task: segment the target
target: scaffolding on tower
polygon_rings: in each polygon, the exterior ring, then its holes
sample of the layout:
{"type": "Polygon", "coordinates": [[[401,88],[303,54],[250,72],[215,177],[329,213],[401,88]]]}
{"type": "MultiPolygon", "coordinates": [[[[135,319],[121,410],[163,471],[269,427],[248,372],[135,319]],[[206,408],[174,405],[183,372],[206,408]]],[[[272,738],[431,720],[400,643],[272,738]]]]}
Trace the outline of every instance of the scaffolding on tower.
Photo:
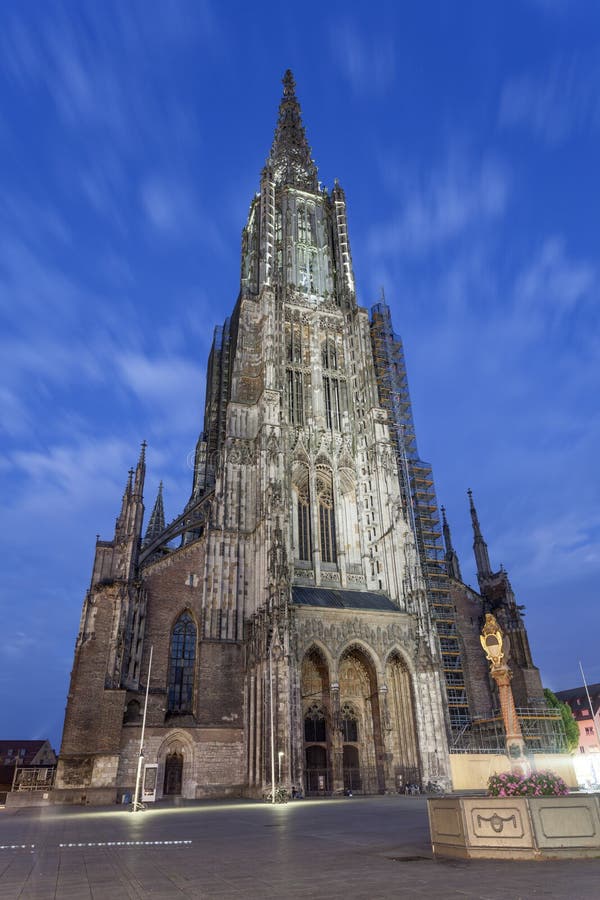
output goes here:
{"type": "Polygon", "coordinates": [[[389,306],[383,301],[371,308],[371,337],[380,404],[388,412],[390,430],[396,447],[401,493],[418,549],[430,609],[438,634],[448,702],[449,724],[454,734],[469,724],[470,718],[454,606],[451,598],[434,483],[431,465],[420,458],[418,452],[402,340],[393,330],[389,306]]]}

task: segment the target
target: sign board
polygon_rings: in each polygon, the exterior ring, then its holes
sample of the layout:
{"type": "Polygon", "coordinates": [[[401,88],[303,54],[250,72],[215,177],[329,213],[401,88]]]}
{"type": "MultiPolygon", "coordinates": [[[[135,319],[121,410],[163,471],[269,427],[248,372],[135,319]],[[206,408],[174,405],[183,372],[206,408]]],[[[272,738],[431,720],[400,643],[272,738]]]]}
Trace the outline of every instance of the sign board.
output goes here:
{"type": "Polygon", "coordinates": [[[142,791],[142,795],[141,799],[143,803],[148,802],[154,802],[156,798],[157,776],[158,764],[146,764],[144,768],[144,774],[142,791]]]}

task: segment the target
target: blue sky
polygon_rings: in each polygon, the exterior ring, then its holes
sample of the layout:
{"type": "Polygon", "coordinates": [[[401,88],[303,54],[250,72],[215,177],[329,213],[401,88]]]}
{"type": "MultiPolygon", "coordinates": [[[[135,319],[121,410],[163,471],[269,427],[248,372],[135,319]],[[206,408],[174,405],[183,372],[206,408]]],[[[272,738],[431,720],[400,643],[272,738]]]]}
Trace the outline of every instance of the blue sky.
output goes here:
{"type": "Polygon", "coordinates": [[[420,454],[433,463],[439,500],[445,504],[466,581],[475,584],[466,489],[472,487],[493,565],[507,567],[519,602],[526,604],[530,641],[545,684],[557,690],[579,684],[579,658],[590,681],[600,681],[598,654],[600,371],[599,285],[600,11],[594,4],[542,0],[497,3],[263,4],[201,2],[27,2],[0,8],[0,541],[0,703],[3,737],[59,739],[81,603],[90,577],[95,535],[111,537],[127,472],[148,439],[147,511],[163,478],[168,519],[179,513],[192,485],[189,458],[202,425],[204,372],[213,329],[231,310],[238,292],[240,232],[272,138],[284,69],[293,68],[312,152],[325,185],[337,177],[346,190],[354,265],[361,305],[377,302],[382,284],[405,346],[420,454]]]}

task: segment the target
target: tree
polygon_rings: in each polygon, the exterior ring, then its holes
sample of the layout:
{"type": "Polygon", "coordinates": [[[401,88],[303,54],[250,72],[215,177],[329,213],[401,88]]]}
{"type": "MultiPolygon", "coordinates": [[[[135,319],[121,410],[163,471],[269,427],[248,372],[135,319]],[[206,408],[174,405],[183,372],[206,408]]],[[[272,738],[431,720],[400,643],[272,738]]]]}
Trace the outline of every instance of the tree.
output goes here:
{"type": "Polygon", "coordinates": [[[569,705],[559,700],[551,690],[544,688],[544,695],[548,706],[559,710],[562,718],[567,742],[567,750],[571,753],[575,751],[579,745],[579,728],[572,711],[569,705]]]}

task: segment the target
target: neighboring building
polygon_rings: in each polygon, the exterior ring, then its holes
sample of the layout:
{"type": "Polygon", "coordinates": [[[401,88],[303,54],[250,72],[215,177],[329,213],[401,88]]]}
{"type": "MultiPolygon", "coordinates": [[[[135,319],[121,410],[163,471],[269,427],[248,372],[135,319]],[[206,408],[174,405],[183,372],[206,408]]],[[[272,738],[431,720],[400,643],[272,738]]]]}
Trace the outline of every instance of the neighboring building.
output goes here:
{"type": "Polygon", "coordinates": [[[600,784],[600,741],[598,736],[600,732],[600,683],[588,685],[588,690],[592,706],[591,711],[586,690],[584,686],[556,692],[556,697],[563,702],[568,704],[572,711],[579,728],[579,751],[574,760],[576,771],[581,784],[589,783],[595,785],[600,784]]]}
{"type": "MultiPolygon", "coordinates": [[[[274,764],[284,784],[302,786],[307,792],[392,791],[409,781],[449,780],[448,738],[471,725],[469,683],[485,670],[477,615],[461,637],[466,614],[453,603],[461,579],[448,576],[430,467],[418,457],[403,357],[384,303],[369,311],[357,305],[344,193],[337,180],[331,192],[320,186],[304,130],[292,75],[287,71],[273,144],[243,231],[240,293],[231,316],[216,330],[208,364],[204,427],[197,444],[191,497],[183,513],[166,526],[162,484],[143,537],[145,448],[128,478],[113,539],[97,542],[90,590],[85,598],[75,652],[54,799],[97,803],[110,802],[134,787],[145,693],[149,689],[144,758],[152,796],[260,796],[271,783],[274,764]],[[388,375],[402,355],[398,382],[388,375]]],[[[523,673],[514,676],[527,695],[536,693],[524,628],[503,573],[482,572],[480,605],[497,611],[523,673]]]]}
{"type": "Polygon", "coordinates": [[[468,494],[474,539],[473,548],[480,592],[463,583],[458,557],[454,548],[445,510],[442,506],[446,570],[448,574],[450,595],[454,610],[470,716],[468,724],[452,737],[451,750],[468,749],[474,752],[480,751],[503,750],[505,736],[496,684],[490,676],[485,656],[481,652],[479,637],[487,612],[495,616],[505,635],[504,643],[508,664],[512,672],[511,685],[524,739],[529,751],[563,752],[567,749],[564,729],[559,712],[546,706],[539,669],[533,663],[524,617],[524,606],[517,604],[508,575],[502,566],[497,572],[492,572],[487,545],[483,537],[471,490],[468,494]]]}
{"type": "Polygon", "coordinates": [[[16,764],[20,766],[52,766],[57,764],[57,757],[48,740],[2,740],[0,744],[0,764],[6,766],[12,766],[16,764]]]}
{"type": "Polygon", "coordinates": [[[6,800],[6,793],[10,792],[15,782],[15,775],[26,769],[36,768],[37,769],[55,767],[57,762],[57,757],[48,740],[10,740],[8,741],[0,741],[0,804],[6,800]]]}

